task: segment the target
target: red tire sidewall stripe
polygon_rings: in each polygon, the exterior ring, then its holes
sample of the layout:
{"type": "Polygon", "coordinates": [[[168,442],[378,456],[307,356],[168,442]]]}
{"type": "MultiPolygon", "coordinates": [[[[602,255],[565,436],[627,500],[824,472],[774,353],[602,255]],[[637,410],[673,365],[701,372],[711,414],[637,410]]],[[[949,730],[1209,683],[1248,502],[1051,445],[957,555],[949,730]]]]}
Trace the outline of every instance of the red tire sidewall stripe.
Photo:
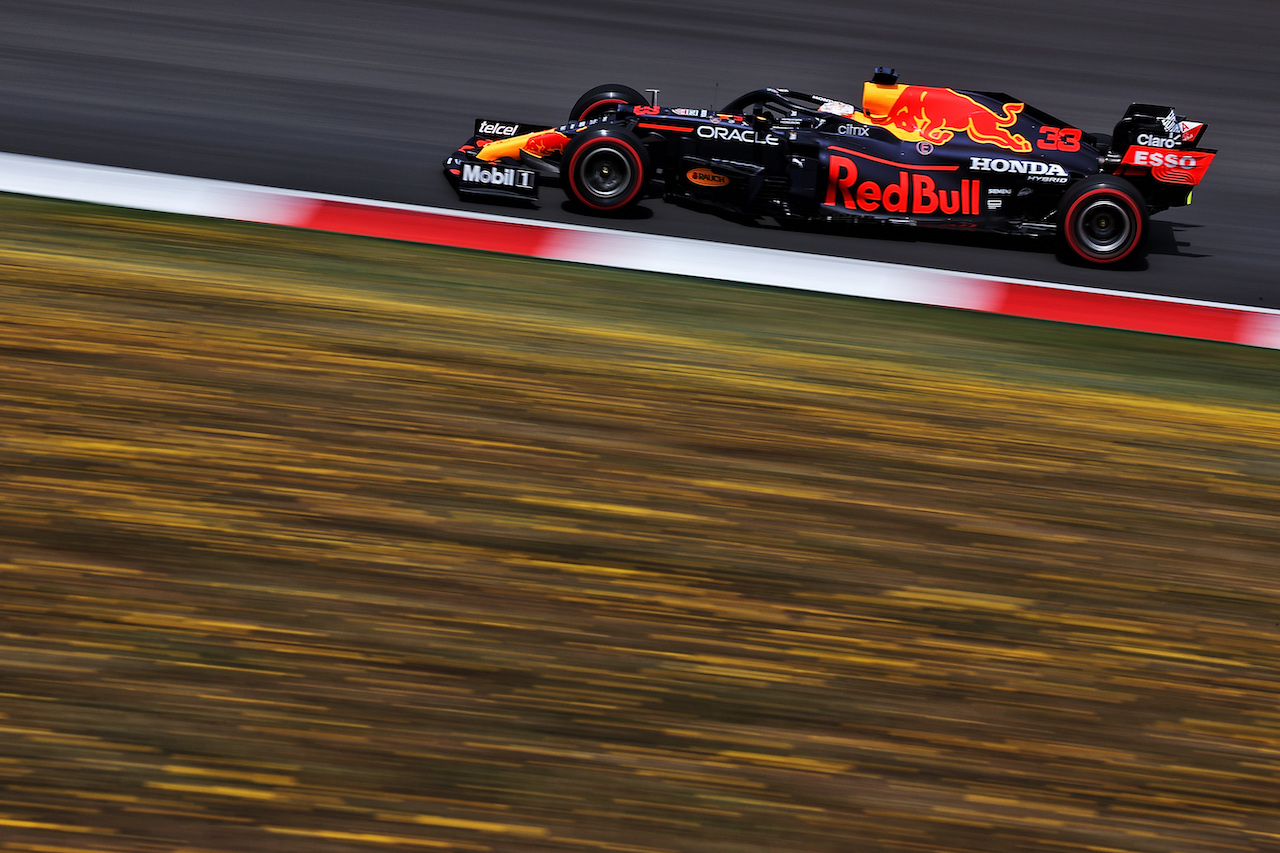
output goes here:
{"type": "Polygon", "coordinates": [[[1099,263],[1116,263],[1130,256],[1141,240],[1143,227],[1141,213],[1127,194],[1115,189],[1106,187],[1098,187],[1083,194],[1073,202],[1067,212],[1065,226],[1065,234],[1072,248],[1077,254],[1091,259],[1099,263]],[[1101,257],[1079,244],[1076,238],[1073,216],[1082,203],[1099,194],[1109,194],[1123,200],[1124,204],[1129,210],[1134,228],[1134,234],[1123,253],[1113,257],[1101,257]]]}
{"type": "Polygon", "coordinates": [[[625,140],[609,136],[601,136],[586,141],[574,153],[569,164],[569,181],[575,197],[581,203],[595,210],[604,211],[616,210],[630,203],[641,190],[644,184],[640,155],[632,145],[625,140]],[[637,176],[634,186],[628,194],[614,204],[604,205],[597,204],[583,197],[577,187],[577,165],[582,154],[594,146],[606,142],[611,142],[626,149],[630,153],[637,176]]]}
{"type": "Polygon", "coordinates": [[[616,105],[622,105],[626,103],[625,99],[613,98],[608,98],[593,103],[579,112],[575,119],[581,121],[584,116],[588,115],[594,110],[602,106],[611,104],[616,105]]]}

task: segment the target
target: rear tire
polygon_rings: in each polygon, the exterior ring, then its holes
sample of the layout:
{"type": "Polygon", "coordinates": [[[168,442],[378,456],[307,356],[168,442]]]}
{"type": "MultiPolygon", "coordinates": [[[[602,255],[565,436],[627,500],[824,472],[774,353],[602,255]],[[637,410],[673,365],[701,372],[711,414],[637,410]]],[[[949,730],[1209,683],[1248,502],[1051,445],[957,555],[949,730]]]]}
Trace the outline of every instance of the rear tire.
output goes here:
{"type": "Polygon", "coordinates": [[[585,130],[575,134],[564,150],[561,171],[565,191],[569,199],[596,213],[615,214],[634,206],[643,197],[650,173],[650,162],[647,149],[635,135],[624,129],[606,126],[585,130]]]}
{"type": "Polygon", "coordinates": [[[1065,193],[1058,207],[1059,236],[1062,249],[1067,256],[1091,265],[1110,266],[1142,257],[1145,252],[1149,222],[1148,207],[1140,192],[1129,182],[1114,175],[1095,175],[1079,181],[1065,193]]]}
{"type": "Polygon", "coordinates": [[[614,112],[621,105],[639,106],[648,104],[647,99],[634,89],[620,84],[607,84],[590,89],[580,97],[570,110],[569,121],[585,121],[614,112]]]}

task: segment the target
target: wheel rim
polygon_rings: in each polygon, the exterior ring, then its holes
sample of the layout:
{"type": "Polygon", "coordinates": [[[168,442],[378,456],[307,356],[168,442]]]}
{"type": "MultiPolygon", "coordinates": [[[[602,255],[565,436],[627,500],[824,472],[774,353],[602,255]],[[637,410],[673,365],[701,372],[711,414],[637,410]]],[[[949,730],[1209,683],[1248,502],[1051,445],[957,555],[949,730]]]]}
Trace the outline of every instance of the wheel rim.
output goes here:
{"type": "Polygon", "coordinates": [[[632,180],[633,170],[630,161],[619,152],[611,148],[601,148],[589,152],[583,157],[579,170],[583,187],[595,198],[601,200],[610,200],[622,195],[626,192],[632,180]]]}
{"type": "Polygon", "coordinates": [[[1101,198],[1092,201],[1082,210],[1077,220],[1075,231],[1080,242],[1089,252],[1101,256],[1112,254],[1126,246],[1134,232],[1132,219],[1127,210],[1113,199],[1101,198]]]}

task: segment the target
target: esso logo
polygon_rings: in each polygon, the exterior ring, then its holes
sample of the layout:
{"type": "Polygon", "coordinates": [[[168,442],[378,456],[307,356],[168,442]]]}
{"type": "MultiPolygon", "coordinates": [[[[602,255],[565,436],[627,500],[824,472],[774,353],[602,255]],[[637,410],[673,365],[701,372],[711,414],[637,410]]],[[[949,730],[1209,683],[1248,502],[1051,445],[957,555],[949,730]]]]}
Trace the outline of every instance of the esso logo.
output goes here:
{"type": "Polygon", "coordinates": [[[1176,152],[1169,152],[1153,150],[1135,149],[1133,153],[1132,162],[1136,165],[1147,165],[1155,167],[1161,167],[1188,170],[1195,169],[1198,164],[1197,158],[1193,156],[1176,152]]]}

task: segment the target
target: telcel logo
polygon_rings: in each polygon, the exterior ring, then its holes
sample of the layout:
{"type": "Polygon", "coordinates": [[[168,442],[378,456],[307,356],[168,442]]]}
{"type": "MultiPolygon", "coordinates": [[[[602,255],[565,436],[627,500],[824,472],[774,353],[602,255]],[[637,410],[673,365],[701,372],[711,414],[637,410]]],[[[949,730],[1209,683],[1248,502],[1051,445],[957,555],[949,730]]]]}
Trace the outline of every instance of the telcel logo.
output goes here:
{"type": "Polygon", "coordinates": [[[692,183],[697,185],[709,187],[715,187],[727,185],[731,180],[726,176],[706,169],[695,168],[688,171],[686,174],[687,179],[692,183]]]}
{"type": "Polygon", "coordinates": [[[720,126],[702,125],[697,130],[697,135],[703,138],[733,141],[772,146],[780,145],[779,137],[768,134],[761,135],[753,130],[720,126]]]}
{"type": "Polygon", "coordinates": [[[479,135],[511,136],[515,134],[518,128],[517,124],[505,124],[494,121],[482,121],[479,126],[479,135]]]}

